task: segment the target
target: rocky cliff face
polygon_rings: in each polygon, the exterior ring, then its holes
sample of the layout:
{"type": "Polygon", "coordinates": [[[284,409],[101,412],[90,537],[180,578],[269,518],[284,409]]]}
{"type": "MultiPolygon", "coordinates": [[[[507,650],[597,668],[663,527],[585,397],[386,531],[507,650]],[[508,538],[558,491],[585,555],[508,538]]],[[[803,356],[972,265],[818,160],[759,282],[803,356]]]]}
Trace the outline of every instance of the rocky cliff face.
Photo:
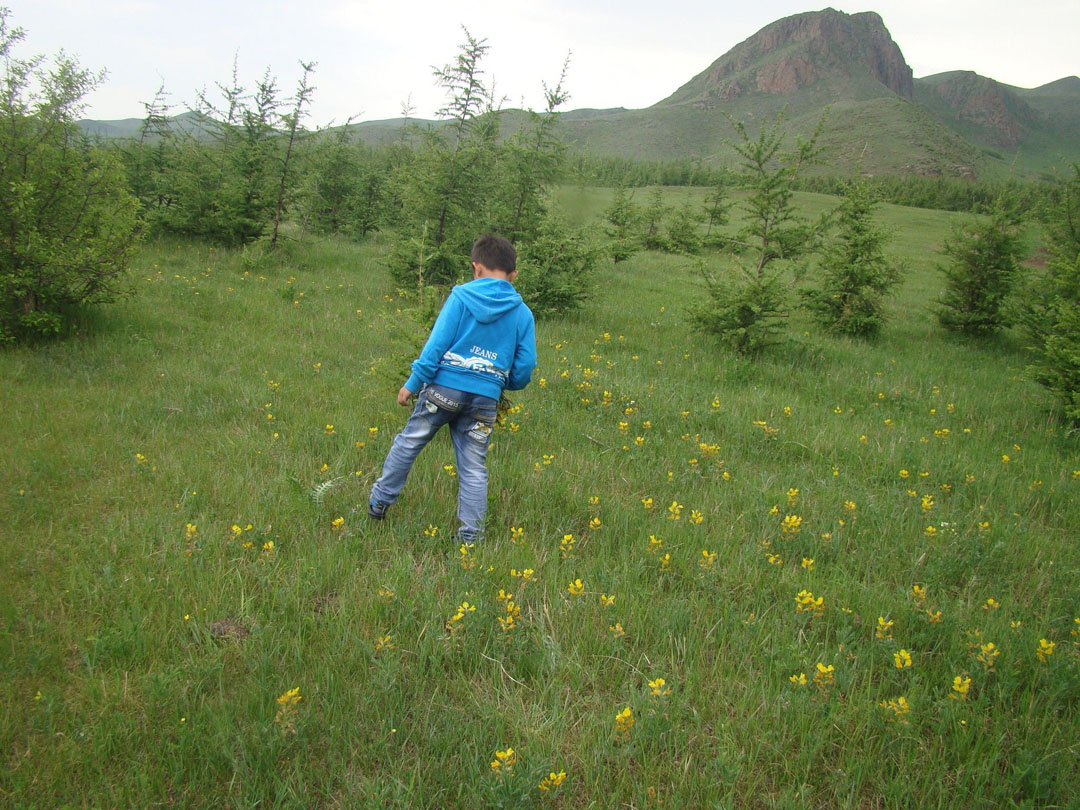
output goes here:
{"type": "Polygon", "coordinates": [[[693,103],[707,106],[718,101],[729,100],[751,93],[790,94],[826,79],[874,79],[884,89],[909,100],[913,98],[913,79],[911,70],[878,14],[867,12],[850,15],[830,9],[789,17],[773,23],[734,48],[662,103],[693,103]]]}

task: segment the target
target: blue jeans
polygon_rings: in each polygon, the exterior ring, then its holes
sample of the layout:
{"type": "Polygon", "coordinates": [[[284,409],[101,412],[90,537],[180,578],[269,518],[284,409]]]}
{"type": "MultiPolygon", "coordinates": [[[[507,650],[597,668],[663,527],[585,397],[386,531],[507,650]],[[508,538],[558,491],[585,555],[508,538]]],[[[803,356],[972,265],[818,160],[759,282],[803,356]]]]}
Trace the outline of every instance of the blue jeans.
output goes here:
{"type": "Polygon", "coordinates": [[[384,463],[382,474],[372,487],[371,501],[390,505],[396,502],[417,456],[443,425],[448,425],[457,463],[457,474],[459,485],[458,516],[462,524],[458,534],[463,540],[473,540],[479,537],[487,507],[487,484],[486,454],[496,415],[497,401],[491,398],[439,385],[428,385],[421,390],[415,407],[405,427],[395,438],[384,463]]]}

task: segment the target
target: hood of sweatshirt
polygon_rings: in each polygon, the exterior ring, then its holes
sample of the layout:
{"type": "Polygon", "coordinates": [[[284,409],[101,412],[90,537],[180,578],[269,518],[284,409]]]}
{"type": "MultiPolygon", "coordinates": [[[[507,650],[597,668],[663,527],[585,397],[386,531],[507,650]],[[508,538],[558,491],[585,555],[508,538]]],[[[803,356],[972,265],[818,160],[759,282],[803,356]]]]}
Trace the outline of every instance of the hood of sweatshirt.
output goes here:
{"type": "Polygon", "coordinates": [[[521,304],[522,298],[509,281],[493,278],[480,278],[453,288],[452,294],[456,296],[479,323],[490,323],[521,304]]]}

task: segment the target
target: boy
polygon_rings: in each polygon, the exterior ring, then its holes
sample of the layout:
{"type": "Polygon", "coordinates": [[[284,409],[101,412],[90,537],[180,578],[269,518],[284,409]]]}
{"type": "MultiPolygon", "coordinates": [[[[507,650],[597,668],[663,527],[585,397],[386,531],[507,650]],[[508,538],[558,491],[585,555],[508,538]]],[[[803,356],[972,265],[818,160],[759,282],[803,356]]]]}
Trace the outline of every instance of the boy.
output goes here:
{"type": "Polygon", "coordinates": [[[380,520],[397,500],[416,457],[442,426],[448,424],[457,462],[459,488],[458,517],[462,524],[457,535],[465,543],[479,539],[487,506],[487,484],[486,453],[502,389],[521,390],[527,385],[536,364],[534,316],[511,285],[517,276],[515,247],[506,239],[486,234],[476,240],[471,251],[473,280],[453,288],[418,359],[412,363],[412,374],[397,394],[397,403],[406,408],[411,397],[419,392],[417,403],[404,429],[396,437],[384,463],[382,474],[373,486],[369,501],[369,517],[380,520]]]}

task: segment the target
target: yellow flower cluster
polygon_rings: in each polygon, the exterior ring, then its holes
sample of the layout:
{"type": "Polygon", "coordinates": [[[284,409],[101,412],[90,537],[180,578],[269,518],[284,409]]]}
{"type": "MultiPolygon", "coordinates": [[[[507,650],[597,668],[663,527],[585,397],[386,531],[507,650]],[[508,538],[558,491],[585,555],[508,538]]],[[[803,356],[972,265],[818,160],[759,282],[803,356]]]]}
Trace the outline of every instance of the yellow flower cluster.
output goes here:
{"type": "Polygon", "coordinates": [[[796,613],[810,613],[815,617],[819,617],[824,615],[825,609],[823,597],[815,597],[813,593],[804,589],[799,592],[796,596],[796,613]]]}
{"type": "Polygon", "coordinates": [[[563,560],[573,556],[574,548],[576,541],[572,534],[565,534],[560,542],[560,554],[563,560]]]}
{"type": "Polygon", "coordinates": [[[667,686],[664,678],[659,677],[654,680],[649,681],[648,685],[651,697],[656,698],[664,698],[670,695],[672,692],[671,688],[667,686]]]}
{"type": "Polygon", "coordinates": [[[490,764],[492,771],[507,775],[511,775],[517,760],[516,754],[513,748],[508,748],[502,751],[498,750],[495,753],[495,758],[490,764]]]}
{"type": "Polygon", "coordinates": [[[776,440],[780,429],[771,426],[764,420],[753,420],[753,425],[761,429],[766,440],[776,440]]]}
{"type": "Polygon", "coordinates": [[[635,721],[631,708],[628,706],[615,715],[615,727],[616,735],[619,739],[628,740],[635,721]]]}
{"type": "Polygon", "coordinates": [[[461,630],[463,619],[470,613],[475,612],[477,606],[470,604],[467,600],[460,604],[456,611],[446,623],[445,628],[449,633],[451,638],[456,637],[457,633],[461,630]]]}
{"type": "Polygon", "coordinates": [[[816,670],[813,681],[815,685],[822,689],[826,689],[833,683],[835,667],[832,665],[828,665],[818,662],[816,665],[816,670]]]}
{"type": "Polygon", "coordinates": [[[970,677],[955,676],[953,681],[952,690],[949,697],[955,700],[959,700],[966,701],[971,686],[972,680],[970,677]]]}
{"type": "Polygon", "coordinates": [[[520,571],[512,568],[510,572],[511,577],[521,579],[523,584],[536,581],[536,578],[534,569],[527,568],[520,571]]]}
{"type": "Polygon", "coordinates": [[[1053,654],[1056,644],[1045,638],[1041,638],[1036,650],[1036,654],[1040,662],[1047,663],[1048,658],[1053,654]]]}
{"type": "Polygon", "coordinates": [[[800,533],[803,520],[799,515],[786,515],[781,525],[781,530],[783,534],[796,534],[800,533]]]}
{"type": "Polygon", "coordinates": [[[558,773],[552,772],[538,785],[538,789],[542,791],[549,791],[560,786],[566,778],[566,771],[561,771],[558,773]]]}
{"type": "Polygon", "coordinates": [[[907,723],[907,716],[910,710],[910,706],[905,697],[902,696],[896,699],[883,700],[879,702],[879,706],[892,714],[889,718],[889,722],[907,723]]]}
{"type": "MultiPolygon", "coordinates": [[[[501,628],[504,633],[509,633],[517,627],[517,620],[520,614],[520,608],[511,597],[505,600],[505,615],[497,617],[498,622],[501,628]]],[[[502,590],[499,595],[502,595],[502,590]]]]}
{"type": "Polygon", "coordinates": [[[278,709],[274,719],[275,723],[280,725],[283,734],[296,734],[295,721],[298,713],[297,704],[303,699],[299,692],[299,687],[294,687],[277,698],[278,709]]]}

